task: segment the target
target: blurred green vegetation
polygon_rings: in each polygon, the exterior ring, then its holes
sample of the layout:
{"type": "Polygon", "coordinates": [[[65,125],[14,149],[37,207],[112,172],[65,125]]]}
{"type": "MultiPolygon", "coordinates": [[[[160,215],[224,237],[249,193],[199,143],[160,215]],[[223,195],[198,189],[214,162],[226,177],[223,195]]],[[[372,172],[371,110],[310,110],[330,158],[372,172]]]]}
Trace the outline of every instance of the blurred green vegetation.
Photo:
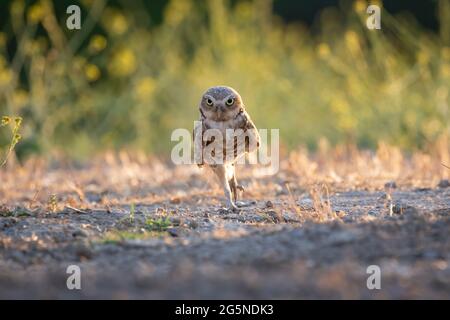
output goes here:
{"type": "MultiPolygon", "coordinates": [[[[425,30],[409,16],[394,16],[382,11],[382,30],[367,30],[366,1],[345,2],[338,7],[330,7],[322,10],[315,24],[315,33],[300,23],[286,23],[274,15],[271,0],[239,1],[214,0],[200,3],[194,0],[172,0],[165,8],[160,22],[155,24],[138,2],[126,7],[101,1],[81,1],[82,27],[80,31],[66,29],[67,14],[55,14],[54,4],[47,0],[28,2],[17,0],[9,5],[9,19],[1,25],[0,38],[0,115],[22,116],[22,140],[16,147],[20,157],[35,152],[45,154],[57,150],[74,157],[85,157],[102,150],[124,148],[139,149],[148,152],[168,152],[173,145],[170,141],[171,130],[181,127],[191,129],[198,116],[197,104],[204,90],[210,86],[224,84],[234,87],[241,93],[248,109],[259,128],[279,128],[282,144],[289,148],[303,144],[313,148],[321,136],[333,143],[355,143],[363,147],[373,147],[381,140],[408,149],[419,148],[450,132],[449,96],[450,80],[450,1],[439,0],[439,31],[435,33],[425,30]]],[[[6,145],[10,136],[9,132],[0,132],[0,146],[6,145]]]]}

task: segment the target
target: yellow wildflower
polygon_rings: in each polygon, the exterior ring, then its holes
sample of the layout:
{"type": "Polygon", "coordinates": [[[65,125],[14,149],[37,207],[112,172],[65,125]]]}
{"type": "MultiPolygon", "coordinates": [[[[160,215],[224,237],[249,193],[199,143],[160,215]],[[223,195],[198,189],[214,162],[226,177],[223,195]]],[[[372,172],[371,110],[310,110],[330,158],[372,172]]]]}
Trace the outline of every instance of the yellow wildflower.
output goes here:
{"type": "Polygon", "coordinates": [[[84,68],[85,75],[88,80],[92,82],[93,81],[95,81],[99,79],[101,74],[100,70],[96,65],[92,64],[87,64],[84,68]]]}
{"type": "Polygon", "coordinates": [[[0,126],[5,126],[9,124],[11,120],[11,118],[7,116],[2,116],[2,117],[1,121],[0,126]]]}
{"type": "Polygon", "coordinates": [[[106,47],[107,43],[107,41],[105,37],[101,35],[94,35],[91,39],[89,45],[89,50],[94,53],[97,53],[101,51],[106,47]]]}
{"type": "Polygon", "coordinates": [[[366,1],[362,0],[358,0],[354,2],[354,6],[353,7],[356,12],[362,12],[366,10],[367,6],[367,5],[366,1]]]}
{"type": "Polygon", "coordinates": [[[45,12],[44,13],[44,9],[40,3],[39,3],[32,5],[27,12],[28,20],[31,24],[35,24],[39,22],[44,16],[45,12]]]}
{"type": "Polygon", "coordinates": [[[105,27],[105,29],[113,35],[122,35],[128,28],[128,22],[126,18],[120,11],[115,9],[107,8],[104,13],[102,19],[102,23],[105,27]]]}
{"type": "Polygon", "coordinates": [[[125,76],[129,75],[134,72],[137,66],[136,58],[132,50],[128,49],[129,48],[125,48],[117,51],[113,56],[108,67],[109,71],[112,75],[122,77],[120,76],[125,76]]]}

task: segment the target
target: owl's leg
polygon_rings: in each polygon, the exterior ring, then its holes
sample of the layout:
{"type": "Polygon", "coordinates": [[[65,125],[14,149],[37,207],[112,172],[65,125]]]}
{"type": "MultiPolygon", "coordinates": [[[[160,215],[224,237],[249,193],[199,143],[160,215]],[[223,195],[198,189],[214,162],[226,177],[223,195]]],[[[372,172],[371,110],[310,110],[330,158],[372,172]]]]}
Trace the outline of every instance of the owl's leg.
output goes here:
{"type": "Polygon", "coordinates": [[[238,199],[238,195],[237,188],[238,190],[237,182],[234,174],[233,177],[233,178],[228,181],[233,197],[235,204],[238,199]]]}
{"type": "Polygon", "coordinates": [[[232,197],[232,193],[228,178],[227,177],[227,169],[228,168],[223,165],[217,165],[214,169],[214,171],[219,179],[219,183],[222,185],[227,202],[228,209],[233,211],[237,211],[238,209],[234,203],[232,197]]]}
{"type": "Polygon", "coordinates": [[[230,188],[232,192],[234,201],[235,203],[238,207],[244,206],[246,205],[242,202],[238,201],[238,190],[242,191],[243,193],[245,189],[243,186],[238,184],[237,182],[235,170],[234,165],[233,163],[233,175],[231,179],[229,181],[230,188]]]}

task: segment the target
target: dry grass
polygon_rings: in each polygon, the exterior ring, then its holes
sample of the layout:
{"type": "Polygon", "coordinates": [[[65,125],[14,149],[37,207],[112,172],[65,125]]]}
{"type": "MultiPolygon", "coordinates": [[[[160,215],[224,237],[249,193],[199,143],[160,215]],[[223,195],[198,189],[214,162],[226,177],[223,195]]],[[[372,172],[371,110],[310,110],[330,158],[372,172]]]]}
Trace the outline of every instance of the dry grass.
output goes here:
{"type": "Polygon", "coordinates": [[[313,202],[313,206],[316,217],[319,221],[333,220],[338,218],[337,214],[333,211],[332,206],[330,200],[328,187],[325,185],[321,185],[315,187],[310,190],[310,195],[313,202]]]}
{"type": "MultiPolygon", "coordinates": [[[[194,206],[205,203],[212,206],[220,205],[223,200],[222,191],[211,176],[194,166],[173,166],[169,162],[141,153],[118,152],[96,157],[83,165],[62,159],[47,161],[41,158],[31,158],[21,165],[12,158],[5,168],[0,171],[0,189],[1,205],[8,208],[23,207],[33,211],[42,211],[48,213],[64,210],[75,210],[103,209],[110,211],[112,207],[129,213],[131,204],[170,203],[178,203],[194,206]]],[[[304,148],[290,153],[280,163],[280,172],[273,176],[261,176],[259,166],[239,168],[238,177],[247,186],[244,198],[267,201],[280,200],[285,203],[279,210],[294,213],[303,221],[307,220],[324,221],[339,219],[345,212],[335,212],[329,198],[330,193],[352,190],[385,190],[385,184],[393,180],[399,188],[435,188],[442,179],[449,179],[450,171],[441,163],[448,163],[449,155],[448,140],[443,140],[427,148],[428,152],[418,152],[406,155],[397,148],[381,142],[375,152],[359,150],[353,146],[339,146],[335,148],[322,147],[317,153],[309,153],[304,148]],[[302,208],[298,201],[309,197],[312,201],[312,208],[302,208]]]]}

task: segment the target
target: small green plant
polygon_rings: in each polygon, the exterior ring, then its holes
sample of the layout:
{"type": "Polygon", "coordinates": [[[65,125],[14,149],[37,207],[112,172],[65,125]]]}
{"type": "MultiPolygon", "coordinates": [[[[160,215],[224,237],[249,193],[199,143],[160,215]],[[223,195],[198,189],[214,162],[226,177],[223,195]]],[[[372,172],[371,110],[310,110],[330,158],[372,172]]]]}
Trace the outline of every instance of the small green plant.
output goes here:
{"type": "Polygon", "coordinates": [[[13,211],[8,208],[4,206],[0,206],[0,217],[9,217],[14,215],[13,211]]]}
{"type": "Polygon", "coordinates": [[[55,194],[51,194],[48,200],[47,205],[49,211],[53,213],[55,213],[57,211],[58,203],[57,196],[55,194]]]}
{"type": "Polygon", "coordinates": [[[153,239],[162,237],[166,234],[166,230],[151,230],[147,229],[133,230],[112,230],[106,233],[100,240],[100,244],[118,244],[122,243],[126,241],[143,240],[153,239]]]}
{"type": "Polygon", "coordinates": [[[132,202],[130,206],[130,210],[129,219],[130,223],[134,223],[135,219],[135,204],[133,203],[132,202]]]}
{"type": "Polygon", "coordinates": [[[148,218],[145,223],[147,229],[151,231],[160,231],[158,232],[166,231],[171,225],[172,224],[167,215],[166,217],[152,218],[148,218]]]}
{"type": "Polygon", "coordinates": [[[114,230],[116,231],[111,231],[105,234],[105,235],[101,241],[104,244],[117,244],[122,242],[126,240],[143,240],[148,238],[149,236],[150,235],[145,232],[144,232],[122,231],[114,230]]]}
{"type": "Polygon", "coordinates": [[[6,207],[2,206],[0,206],[0,217],[28,217],[33,215],[33,213],[32,211],[27,209],[28,208],[21,207],[17,207],[13,209],[10,209],[6,207]]]}
{"type": "Polygon", "coordinates": [[[16,117],[2,116],[0,124],[0,127],[5,127],[9,125],[12,125],[12,137],[10,142],[7,148],[6,153],[3,159],[0,163],[0,167],[4,166],[17,143],[21,140],[21,136],[19,132],[21,125],[22,121],[22,117],[16,117]]]}

